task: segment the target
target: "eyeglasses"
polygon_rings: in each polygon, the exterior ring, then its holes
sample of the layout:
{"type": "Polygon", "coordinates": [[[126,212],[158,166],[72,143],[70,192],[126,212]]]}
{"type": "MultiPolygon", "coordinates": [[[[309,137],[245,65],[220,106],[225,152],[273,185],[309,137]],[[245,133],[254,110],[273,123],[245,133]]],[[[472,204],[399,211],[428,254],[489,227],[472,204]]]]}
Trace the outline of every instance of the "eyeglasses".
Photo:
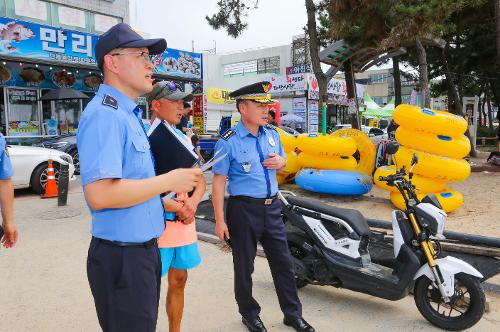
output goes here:
{"type": "Polygon", "coordinates": [[[143,62],[146,64],[152,64],[154,65],[156,61],[156,55],[150,55],[150,54],[143,51],[139,52],[128,52],[116,53],[112,53],[111,56],[130,55],[138,54],[141,59],[142,57],[143,62]]]}

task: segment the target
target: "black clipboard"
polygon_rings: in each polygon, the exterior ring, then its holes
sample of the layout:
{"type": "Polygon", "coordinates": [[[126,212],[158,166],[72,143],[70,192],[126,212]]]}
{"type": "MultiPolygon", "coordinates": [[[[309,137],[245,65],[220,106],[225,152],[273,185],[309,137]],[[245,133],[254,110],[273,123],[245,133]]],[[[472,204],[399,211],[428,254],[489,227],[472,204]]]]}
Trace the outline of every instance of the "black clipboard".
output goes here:
{"type": "Polygon", "coordinates": [[[160,175],[178,168],[190,168],[197,164],[198,158],[193,146],[187,142],[185,138],[176,133],[173,127],[163,121],[155,120],[152,125],[148,133],[152,154],[154,159],[156,175],[160,175]]]}

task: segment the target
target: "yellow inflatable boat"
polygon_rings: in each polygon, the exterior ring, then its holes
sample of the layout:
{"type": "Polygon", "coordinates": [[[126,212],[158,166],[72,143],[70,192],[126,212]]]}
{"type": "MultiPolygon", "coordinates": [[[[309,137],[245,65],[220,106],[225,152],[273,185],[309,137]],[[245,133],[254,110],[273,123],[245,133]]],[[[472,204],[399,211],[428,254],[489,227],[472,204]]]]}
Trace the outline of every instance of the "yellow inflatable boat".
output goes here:
{"type": "MultiPolygon", "coordinates": [[[[417,193],[429,193],[440,192],[446,189],[446,181],[444,180],[432,179],[416,175],[414,175],[412,179],[412,183],[416,188],[417,193]]],[[[396,187],[392,186],[388,186],[385,181],[380,181],[379,178],[381,176],[387,177],[389,175],[396,173],[396,169],[395,164],[391,166],[382,166],[378,168],[375,172],[373,177],[376,185],[381,188],[393,192],[399,192],[396,187]]],[[[405,177],[408,179],[408,176],[405,177]]]]}
{"type": "MultiPolygon", "coordinates": [[[[464,199],[462,194],[452,189],[448,188],[443,191],[435,194],[442,207],[445,212],[452,212],[459,208],[463,203],[464,199]]],[[[391,192],[390,197],[392,203],[399,209],[404,210],[405,206],[404,200],[399,192],[391,192]]],[[[418,194],[417,196],[420,200],[426,195],[424,194],[418,194]]]]}
{"type": "Polygon", "coordinates": [[[312,134],[301,134],[296,139],[297,148],[301,151],[309,155],[317,156],[325,158],[335,156],[337,157],[342,156],[352,156],[357,150],[356,142],[351,137],[334,137],[330,135],[312,134]]]}
{"type": "Polygon", "coordinates": [[[326,170],[346,170],[350,171],[357,168],[357,163],[355,158],[351,156],[338,156],[322,157],[303,152],[298,154],[298,161],[301,167],[306,168],[312,168],[326,170]]]}
{"type": "Polygon", "coordinates": [[[464,134],[467,129],[467,122],[463,117],[452,114],[448,112],[438,111],[419,108],[421,107],[402,104],[397,106],[393,113],[393,118],[397,124],[408,129],[424,131],[430,133],[452,137],[464,134]]]}
{"type": "Polygon", "coordinates": [[[469,152],[471,147],[469,139],[463,135],[454,137],[427,133],[422,131],[410,130],[402,126],[397,129],[395,136],[398,143],[406,147],[442,156],[459,159],[465,157],[469,152]]]}
{"type": "Polygon", "coordinates": [[[280,140],[285,152],[288,153],[294,150],[296,146],[296,137],[286,132],[282,129],[278,127],[275,128],[278,132],[280,136],[280,140]]]}
{"type": "Polygon", "coordinates": [[[358,162],[358,165],[355,171],[363,173],[370,176],[373,174],[374,169],[375,165],[376,153],[376,148],[371,140],[368,135],[359,130],[348,128],[335,131],[332,135],[335,137],[350,137],[356,142],[357,148],[359,152],[360,158],[358,162]]]}
{"type": "Polygon", "coordinates": [[[411,161],[414,154],[417,154],[419,158],[418,162],[414,169],[414,174],[433,179],[437,179],[449,181],[461,181],[466,179],[470,174],[471,168],[468,162],[463,159],[454,159],[411,149],[401,146],[394,157],[399,167],[405,165],[408,170],[411,166],[411,161]]]}

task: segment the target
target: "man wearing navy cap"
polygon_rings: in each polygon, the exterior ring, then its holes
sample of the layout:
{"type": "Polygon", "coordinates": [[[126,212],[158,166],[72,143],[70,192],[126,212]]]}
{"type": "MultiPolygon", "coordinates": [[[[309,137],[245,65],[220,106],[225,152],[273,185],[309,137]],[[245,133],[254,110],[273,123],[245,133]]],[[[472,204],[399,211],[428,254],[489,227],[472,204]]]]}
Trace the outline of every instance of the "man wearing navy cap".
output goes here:
{"type": "Polygon", "coordinates": [[[124,23],[119,23],[101,36],[96,46],[96,58],[99,68],[104,72],[104,82],[83,113],[79,126],[77,141],[80,158],[81,176],[86,200],[92,216],[92,238],[88,252],[87,273],[90,286],[94,299],[99,323],[103,331],[155,331],[158,311],[161,265],[157,240],[164,230],[163,207],[160,194],[167,191],[189,192],[196,186],[202,175],[200,169],[180,169],[155,177],[154,165],[147,136],[141,118],[141,110],[133,100],[151,91],[153,64],[151,57],[164,51],[167,43],[164,39],[144,39],[124,23]]]}
{"type": "Polygon", "coordinates": [[[284,323],[298,331],[315,332],[313,328],[302,318],[302,309],[295,284],[294,269],[285,234],[285,229],[281,214],[281,203],[277,198],[278,186],[275,172],[286,165],[285,154],[275,127],[268,125],[268,104],[273,103],[268,94],[272,84],[268,82],[260,82],[238,89],[230,94],[236,101],[237,108],[241,115],[241,121],[233,128],[228,130],[216,144],[216,151],[226,152],[228,157],[213,167],[212,193],[216,223],[215,234],[222,240],[227,240],[232,248],[234,271],[234,286],[235,296],[243,322],[250,332],[258,332],[267,331],[259,316],[261,308],[252,295],[252,278],[257,242],[262,244],[270,266],[281,309],[284,315],[284,323]],[[225,219],[223,210],[225,187],[227,179],[229,196],[225,219]]]}

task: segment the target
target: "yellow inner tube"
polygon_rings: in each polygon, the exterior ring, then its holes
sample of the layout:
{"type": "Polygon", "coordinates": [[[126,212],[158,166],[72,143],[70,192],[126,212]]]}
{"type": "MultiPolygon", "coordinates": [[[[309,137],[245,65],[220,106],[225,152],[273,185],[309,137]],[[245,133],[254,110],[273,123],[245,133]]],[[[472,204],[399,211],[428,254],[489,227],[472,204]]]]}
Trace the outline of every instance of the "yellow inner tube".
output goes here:
{"type": "Polygon", "coordinates": [[[356,159],[351,156],[320,157],[303,152],[298,154],[298,161],[301,167],[306,168],[311,168],[327,170],[352,170],[356,169],[357,165],[356,159]]]}
{"type": "Polygon", "coordinates": [[[454,159],[436,155],[411,149],[401,146],[394,157],[399,167],[405,165],[408,170],[411,165],[411,161],[414,154],[418,154],[418,162],[414,169],[415,174],[429,178],[451,181],[461,181],[466,179],[470,175],[471,169],[469,163],[463,159],[454,159]]]}
{"type": "Polygon", "coordinates": [[[275,128],[278,132],[280,136],[280,140],[286,153],[290,152],[294,150],[296,146],[296,137],[286,132],[282,129],[278,127],[275,128]]]}
{"type": "Polygon", "coordinates": [[[453,137],[426,133],[421,131],[411,130],[401,126],[397,130],[395,135],[398,143],[407,147],[410,148],[442,156],[461,159],[468,154],[471,148],[469,139],[464,135],[453,137]]]}
{"type": "Polygon", "coordinates": [[[301,168],[297,155],[293,152],[291,152],[286,154],[287,162],[286,166],[282,169],[277,172],[277,177],[279,185],[280,184],[285,183],[292,180],[295,176],[295,175],[301,168]]]}
{"type": "MultiPolygon", "coordinates": [[[[432,179],[416,175],[413,175],[412,182],[416,189],[418,193],[429,193],[440,192],[446,189],[446,181],[442,180],[432,179]]],[[[390,166],[382,166],[377,169],[374,174],[373,178],[376,185],[381,188],[393,192],[399,192],[395,186],[388,186],[385,181],[380,181],[379,178],[381,176],[387,177],[389,175],[396,173],[396,168],[394,164],[390,166]]],[[[408,176],[405,177],[408,179],[408,176]]]]}
{"type": "Polygon", "coordinates": [[[418,130],[440,135],[451,136],[459,136],[465,133],[467,129],[467,121],[462,117],[447,112],[425,109],[415,106],[401,104],[396,107],[393,113],[393,118],[396,123],[407,128],[407,129],[418,130]]]}
{"type": "MultiPolygon", "coordinates": [[[[459,207],[463,205],[464,199],[461,193],[449,188],[435,194],[438,200],[442,206],[445,212],[452,212],[459,208],[459,207]]],[[[399,209],[404,210],[405,206],[404,200],[399,192],[391,192],[390,197],[392,203],[399,209]]],[[[416,194],[420,201],[426,194],[416,194]]]]}
{"type": "Polygon", "coordinates": [[[354,154],[357,148],[356,143],[351,137],[334,137],[330,135],[310,134],[301,134],[296,139],[297,148],[301,151],[306,153],[309,155],[313,155],[322,157],[343,156],[350,156],[354,154]]]}
{"type": "Polygon", "coordinates": [[[338,137],[351,137],[356,142],[360,157],[356,171],[366,174],[370,176],[373,174],[374,166],[375,168],[376,150],[375,146],[370,139],[368,135],[357,129],[346,128],[335,131],[331,136],[338,137]]]}

